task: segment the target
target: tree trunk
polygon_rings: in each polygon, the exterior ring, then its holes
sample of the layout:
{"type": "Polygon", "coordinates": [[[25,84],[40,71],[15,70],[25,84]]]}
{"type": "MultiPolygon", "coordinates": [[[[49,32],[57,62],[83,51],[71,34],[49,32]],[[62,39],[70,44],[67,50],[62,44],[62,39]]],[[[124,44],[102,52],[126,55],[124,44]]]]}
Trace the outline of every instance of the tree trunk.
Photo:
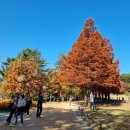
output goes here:
{"type": "Polygon", "coordinates": [[[102,91],[102,101],[104,98],[104,93],[102,91]]]}
{"type": "Polygon", "coordinates": [[[108,94],[106,92],[105,94],[105,100],[107,100],[107,98],[108,94]]]}
{"type": "Polygon", "coordinates": [[[95,99],[97,99],[97,89],[95,89],[95,99]]]}
{"type": "Polygon", "coordinates": [[[99,99],[101,99],[101,91],[99,87],[98,92],[99,99]]]}
{"type": "Polygon", "coordinates": [[[108,93],[108,100],[110,100],[110,93],[108,93]]]}

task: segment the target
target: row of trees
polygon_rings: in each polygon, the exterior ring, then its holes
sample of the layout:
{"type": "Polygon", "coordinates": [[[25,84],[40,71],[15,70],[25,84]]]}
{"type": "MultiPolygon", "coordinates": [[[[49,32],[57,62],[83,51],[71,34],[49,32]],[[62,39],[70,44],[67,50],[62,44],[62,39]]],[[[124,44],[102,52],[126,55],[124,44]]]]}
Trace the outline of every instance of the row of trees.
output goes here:
{"type": "Polygon", "coordinates": [[[56,64],[56,67],[52,69],[45,69],[46,61],[41,58],[41,54],[38,50],[26,49],[19,53],[16,58],[7,58],[7,61],[2,63],[2,69],[0,70],[1,76],[0,80],[2,84],[1,85],[2,90],[9,93],[19,91],[17,92],[35,93],[39,91],[43,91],[43,86],[46,86],[46,91],[51,93],[56,92],[64,96],[67,92],[69,93],[71,89],[76,93],[81,91],[85,94],[93,91],[96,97],[109,97],[111,92],[117,94],[126,92],[125,91],[120,82],[119,62],[118,60],[114,61],[113,49],[109,39],[105,39],[97,30],[94,24],[94,20],[88,19],[85,23],[83,29],[75,43],[73,45],[71,49],[66,56],[61,54],[59,59],[56,64]]]}
{"type": "Polygon", "coordinates": [[[112,45],[110,44],[110,40],[108,39],[103,38],[102,36],[97,30],[92,19],[88,19],[85,23],[84,27],[77,40],[73,45],[72,48],[64,58],[60,67],[59,72],[59,82],[62,84],[69,84],[67,85],[78,87],[84,91],[82,92],[88,93],[85,91],[92,91],[94,92],[96,97],[98,96],[100,97],[105,95],[105,97],[110,96],[110,93],[123,93],[125,90],[121,87],[120,80],[119,66],[119,62],[118,60],[114,61],[114,57],[112,45]]]}
{"type": "Polygon", "coordinates": [[[121,77],[121,81],[123,82],[121,82],[124,87],[125,87],[127,91],[127,95],[129,95],[130,89],[130,74],[122,74],[121,77]]]}
{"type": "MultiPolygon", "coordinates": [[[[12,58],[8,57],[6,61],[2,63],[2,66],[0,72],[1,77],[0,84],[0,93],[4,94],[6,93],[7,94],[16,93],[16,92],[34,95],[37,93],[42,91],[42,92],[46,93],[46,96],[54,93],[64,97],[70,94],[70,89],[68,85],[61,86],[58,80],[58,70],[64,56],[62,53],[59,57],[59,59],[56,63],[55,68],[46,69],[45,66],[46,66],[46,62],[45,60],[41,58],[41,55],[39,51],[35,49],[36,50],[34,50],[27,48],[20,52],[16,58],[12,58]]],[[[77,94],[78,92],[77,93],[75,88],[71,91],[75,91],[73,93],[77,94]]]]}
{"type": "Polygon", "coordinates": [[[121,76],[121,80],[125,82],[125,83],[129,83],[130,85],[130,74],[122,74],[121,76]]]}
{"type": "Polygon", "coordinates": [[[0,72],[1,76],[1,92],[12,93],[19,92],[23,93],[23,92],[28,94],[33,93],[35,93],[39,91],[42,91],[43,87],[43,85],[45,85],[47,76],[46,78],[45,71],[46,71],[44,67],[46,63],[44,59],[41,58],[41,55],[39,51],[37,50],[35,50],[29,49],[28,48],[20,52],[16,58],[7,58],[7,61],[2,63],[2,68],[0,72]]]}

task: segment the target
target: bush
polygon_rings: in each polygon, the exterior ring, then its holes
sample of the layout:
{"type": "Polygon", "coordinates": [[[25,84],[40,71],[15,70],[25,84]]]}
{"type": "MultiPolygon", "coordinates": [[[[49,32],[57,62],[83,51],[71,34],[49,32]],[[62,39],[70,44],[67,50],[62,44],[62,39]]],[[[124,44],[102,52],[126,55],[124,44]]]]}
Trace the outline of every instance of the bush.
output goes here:
{"type": "Polygon", "coordinates": [[[32,107],[37,107],[37,101],[32,101],[32,107]]]}
{"type": "Polygon", "coordinates": [[[3,110],[8,109],[9,105],[12,101],[11,99],[0,99],[0,110],[3,110]]]}
{"type": "MultiPolygon", "coordinates": [[[[10,102],[11,104],[12,102],[12,100],[10,99],[0,99],[0,110],[8,110],[10,102]]],[[[37,101],[32,101],[32,107],[36,107],[37,105],[37,101]]]]}

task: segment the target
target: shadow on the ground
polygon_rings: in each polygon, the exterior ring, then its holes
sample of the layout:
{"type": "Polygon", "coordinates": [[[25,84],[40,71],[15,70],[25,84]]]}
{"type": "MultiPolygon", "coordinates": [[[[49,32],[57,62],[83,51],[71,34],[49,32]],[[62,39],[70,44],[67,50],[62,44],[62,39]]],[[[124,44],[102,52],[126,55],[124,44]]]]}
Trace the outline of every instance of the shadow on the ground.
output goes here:
{"type": "MultiPolygon", "coordinates": [[[[102,130],[110,130],[108,129],[113,130],[130,130],[130,111],[128,111],[117,109],[104,109],[106,110],[102,109],[98,109],[98,111],[92,112],[85,112],[87,113],[92,117],[95,119],[99,121],[103,121],[102,126],[105,128],[102,130]]],[[[87,121],[89,125],[93,126],[94,130],[95,129],[98,127],[99,129],[99,124],[97,127],[97,124],[89,120],[88,118],[84,117],[87,121]]]]}
{"type": "Polygon", "coordinates": [[[127,101],[122,100],[118,100],[112,99],[108,100],[104,99],[95,99],[95,105],[99,106],[100,105],[114,106],[119,106],[123,103],[127,101]]]}
{"type": "Polygon", "coordinates": [[[31,117],[25,117],[24,120],[24,124],[23,126],[19,126],[19,124],[15,127],[5,126],[5,124],[0,123],[0,130],[80,130],[80,128],[78,128],[76,119],[74,117],[73,113],[68,110],[59,108],[60,109],[57,109],[49,107],[50,108],[44,108],[43,111],[43,116],[41,118],[37,118],[35,117],[36,111],[37,110],[33,110],[33,111],[30,116],[31,117]]]}

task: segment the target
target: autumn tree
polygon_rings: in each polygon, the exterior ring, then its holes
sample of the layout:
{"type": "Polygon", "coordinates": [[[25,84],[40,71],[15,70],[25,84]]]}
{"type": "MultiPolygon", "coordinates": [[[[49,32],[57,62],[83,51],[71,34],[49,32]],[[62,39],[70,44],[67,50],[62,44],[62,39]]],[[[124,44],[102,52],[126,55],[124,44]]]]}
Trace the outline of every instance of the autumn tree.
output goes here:
{"type": "Polygon", "coordinates": [[[47,73],[47,84],[46,85],[47,89],[45,89],[49,91],[47,92],[54,93],[58,93],[60,96],[60,93],[62,89],[62,87],[59,82],[58,77],[58,73],[59,67],[62,62],[63,58],[64,60],[65,55],[64,54],[60,54],[58,58],[58,59],[55,64],[55,68],[50,68],[47,73]]]}
{"type": "Polygon", "coordinates": [[[55,68],[51,68],[48,72],[48,76],[47,74],[48,80],[48,89],[49,91],[54,92],[60,93],[61,88],[61,84],[60,86],[58,79],[58,75],[56,74],[58,74],[56,69],[55,68]]]}
{"type": "Polygon", "coordinates": [[[42,91],[42,86],[43,88],[44,82],[45,74],[40,72],[37,72],[37,70],[39,66],[40,65],[33,60],[35,59],[31,59],[24,61],[23,60],[19,58],[20,59],[14,60],[16,61],[11,62],[8,68],[5,72],[4,81],[4,88],[7,93],[13,93],[17,92],[30,94],[31,93],[36,93],[38,91],[42,91]]]}
{"type": "Polygon", "coordinates": [[[127,83],[130,83],[130,74],[122,74],[121,76],[121,80],[127,83]]]}
{"type": "Polygon", "coordinates": [[[19,59],[20,58],[24,61],[31,59],[30,58],[34,60],[35,62],[39,64],[40,67],[40,65],[44,67],[46,65],[46,61],[42,58],[41,59],[41,54],[39,50],[35,49],[27,48],[25,49],[24,49],[18,54],[17,58],[19,59]]]}
{"type": "Polygon", "coordinates": [[[12,58],[8,57],[5,62],[2,62],[2,67],[1,65],[0,73],[1,77],[4,77],[4,73],[5,71],[8,67],[11,62],[15,60],[15,58],[12,58]]]}
{"type": "Polygon", "coordinates": [[[60,53],[57,61],[56,60],[55,67],[57,71],[60,67],[60,64],[61,66],[63,59],[64,61],[65,55],[61,53],[61,55],[60,53]]]}
{"type": "Polygon", "coordinates": [[[95,96],[99,95],[100,98],[101,94],[102,93],[108,96],[111,92],[114,93],[119,93],[120,85],[119,67],[118,66],[119,62],[118,61],[114,61],[114,57],[112,45],[111,45],[109,40],[102,37],[102,36],[97,30],[92,19],[88,19],[85,23],[83,30],[80,34],[77,40],[72,47],[72,48],[68,53],[64,59],[60,67],[59,76],[60,83],[65,84],[72,85],[78,87],[79,87],[85,92],[84,90],[89,90],[94,91],[95,95],[95,96]]]}
{"type": "Polygon", "coordinates": [[[37,49],[33,49],[27,48],[20,52],[16,58],[7,58],[7,61],[2,63],[2,67],[1,74],[3,76],[2,80],[4,88],[5,88],[6,92],[11,93],[15,92],[16,91],[30,93],[34,93],[41,90],[42,91],[43,86],[45,83],[46,76],[45,74],[45,70],[44,66],[46,65],[46,61],[42,58],[41,59],[41,54],[37,49]],[[19,81],[20,80],[22,81],[19,81]]]}

